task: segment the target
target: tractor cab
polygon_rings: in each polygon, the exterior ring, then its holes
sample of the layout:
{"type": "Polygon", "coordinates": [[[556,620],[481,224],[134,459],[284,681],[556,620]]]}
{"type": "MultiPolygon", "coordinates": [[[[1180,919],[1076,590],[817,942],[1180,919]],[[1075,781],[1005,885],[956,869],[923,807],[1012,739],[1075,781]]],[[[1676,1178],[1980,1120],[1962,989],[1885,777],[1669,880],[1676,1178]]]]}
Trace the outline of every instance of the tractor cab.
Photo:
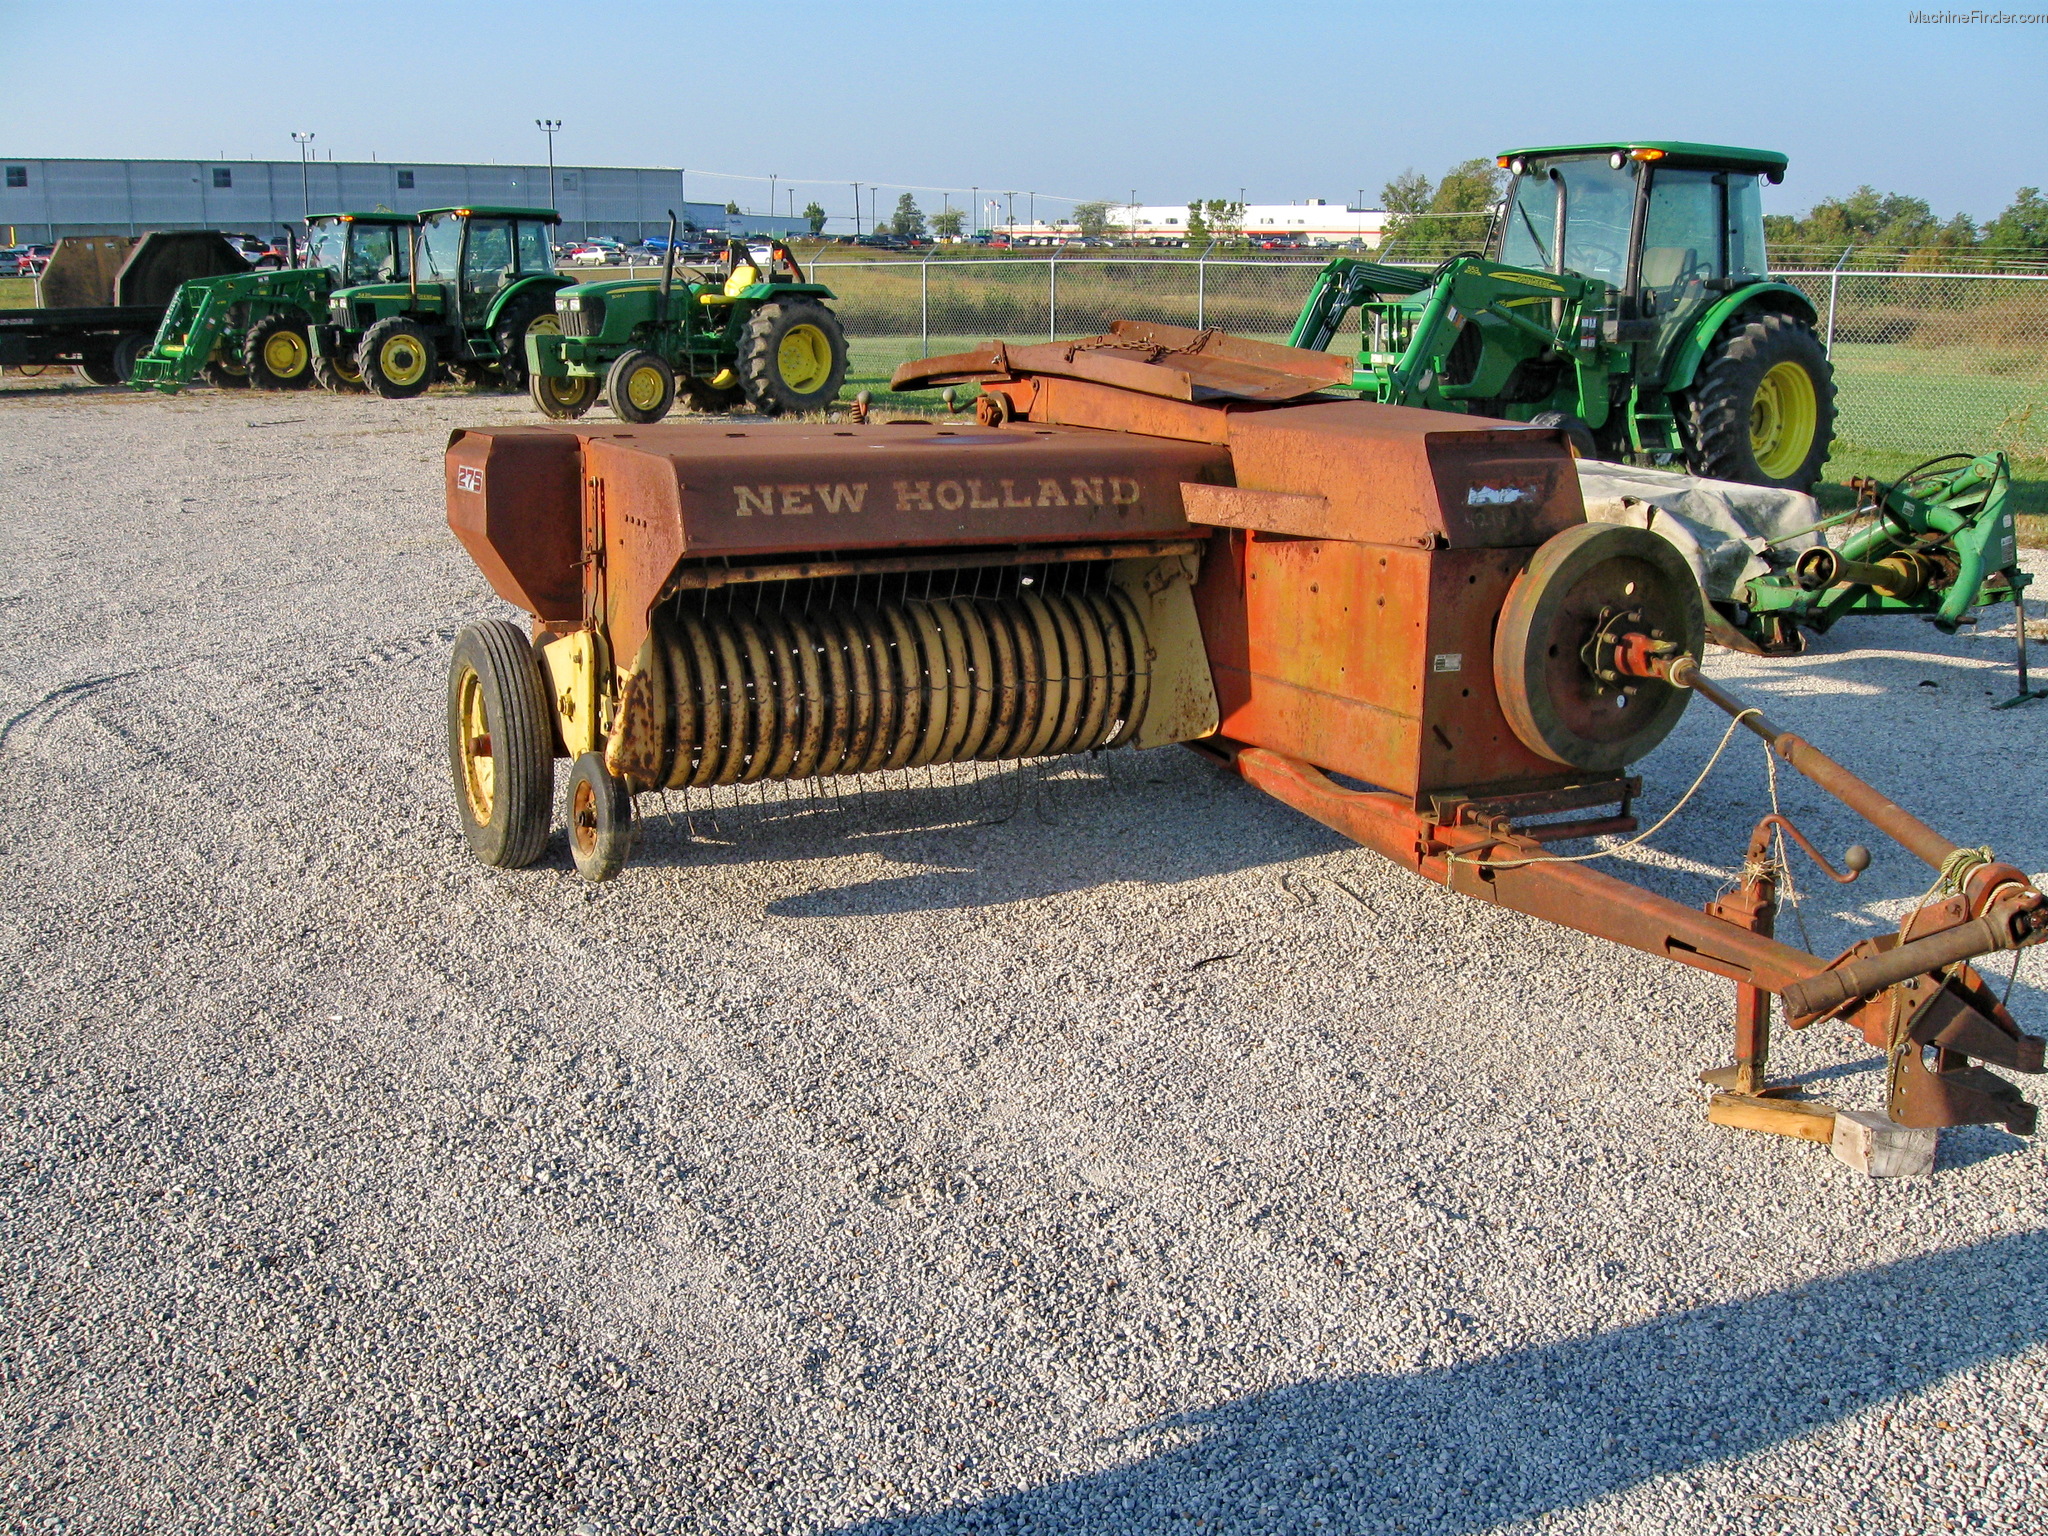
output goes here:
{"type": "Polygon", "coordinates": [[[1571,146],[1510,151],[1497,159],[1512,175],[1490,252],[1505,265],[1593,278],[1609,288],[1616,313],[1632,339],[1668,343],[1723,295],[1765,277],[1760,181],[1781,182],[1788,159],[1774,152],[1689,143],[1662,142],[1571,146]]]}
{"type": "Polygon", "coordinates": [[[381,213],[332,213],[309,218],[302,266],[329,270],[337,288],[406,281],[410,273],[411,237],[416,221],[412,216],[381,213]]]}
{"type": "Polygon", "coordinates": [[[351,360],[363,386],[386,398],[405,398],[423,392],[442,368],[471,383],[493,374],[512,387],[525,387],[527,334],[556,329],[554,294],[569,282],[556,271],[552,236],[560,214],[548,208],[468,207],[429,210],[419,213],[408,265],[393,266],[397,275],[361,282],[337,291],[328,302],[328,322],[316,339],[322,354],[351,360]]]}

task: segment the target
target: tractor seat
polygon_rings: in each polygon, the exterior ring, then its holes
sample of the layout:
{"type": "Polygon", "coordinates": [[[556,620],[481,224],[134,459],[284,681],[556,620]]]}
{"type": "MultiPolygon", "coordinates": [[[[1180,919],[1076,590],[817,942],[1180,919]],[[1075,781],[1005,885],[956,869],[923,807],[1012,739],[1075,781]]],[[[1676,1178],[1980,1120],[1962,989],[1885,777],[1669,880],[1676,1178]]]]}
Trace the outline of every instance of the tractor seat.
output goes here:
{"type": "Polygon", "coordinates": [[[1675,286],[1684,275],[1692,271],[1697,264],[1697,248],[1681,247],[1644,247],[1640,263],[1640,282],[1644,288],[1669,288],[1675,286]]]}

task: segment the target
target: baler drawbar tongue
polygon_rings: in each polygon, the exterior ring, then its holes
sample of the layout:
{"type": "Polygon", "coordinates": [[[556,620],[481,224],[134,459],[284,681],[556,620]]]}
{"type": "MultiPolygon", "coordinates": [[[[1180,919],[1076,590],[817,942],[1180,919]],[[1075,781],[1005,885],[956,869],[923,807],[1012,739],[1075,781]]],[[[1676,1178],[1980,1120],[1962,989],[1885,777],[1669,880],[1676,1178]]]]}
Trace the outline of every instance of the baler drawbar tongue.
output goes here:
{"type": "Polygon", "coordinates": [[[905,362],[892,375],[891,390],[904,391],[1037,375],[1090,381],[1138,393],[1191,402],[1233,399],[1260,402],[1291,401],[1352,380],[1350,360],[1330,353],[1242,339],[1222,332],[1142,322],[1116,321],[1107,334],[1073,341],[1016,346],[999,340],[967,352],[905,362]]]}

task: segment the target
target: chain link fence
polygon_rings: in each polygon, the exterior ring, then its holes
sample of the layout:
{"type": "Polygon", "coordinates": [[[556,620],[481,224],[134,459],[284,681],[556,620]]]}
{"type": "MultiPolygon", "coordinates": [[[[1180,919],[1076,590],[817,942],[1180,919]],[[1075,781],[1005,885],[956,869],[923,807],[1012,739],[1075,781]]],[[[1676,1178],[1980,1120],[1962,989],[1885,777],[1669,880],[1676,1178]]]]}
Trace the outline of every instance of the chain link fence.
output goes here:
{"type": "MultiPolygon", "coordinates": [[[[1921,455],[1999,447],[2048,469],[2048,273],[1802,269],[1773,274],[1807,293],[1820,313],[1839,386],[1838,442],[1842,447],[1921,455]]],[[[817,278],[832,288],[853,349],[855,379],[870,387],[906,358],[965,349],[991,338],[1075,337],[1098,333],[1116,318],[1195,326],[1211,325],[1254,338],[1284,342],[1322,264],[1321,260],[1132,256],[1124,257],[1015,257],[814,263],[817,278]]],[[[1355,334],[1332,345],[1355,347],[1355,334]]]]}

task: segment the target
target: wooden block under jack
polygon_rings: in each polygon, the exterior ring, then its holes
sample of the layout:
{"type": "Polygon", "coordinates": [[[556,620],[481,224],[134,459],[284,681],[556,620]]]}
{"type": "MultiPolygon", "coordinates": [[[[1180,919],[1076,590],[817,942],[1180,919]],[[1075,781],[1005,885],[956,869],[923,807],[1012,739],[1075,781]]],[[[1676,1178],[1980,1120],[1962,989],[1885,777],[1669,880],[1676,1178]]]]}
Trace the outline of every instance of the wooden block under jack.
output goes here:
{"type": "Polygon", "coordinates": [[[1938,1143],[1938,1129],[1900,1126],[1881,1112],[1842,1110],[1835,1115],[1831,1149],[1838,1159],[1874,1178],[1927,1176],[1931,1174],[1938,1143]]]}
{"type": "Polygon", "coordinates": [[[1813,1102],[1723,1091],[1714,1093],[1709,1099],[1708,1118],[1712,1123],[1808,1140],[1827,1145],[1834,1144],[1837,1111],[1831,1106],[1813,1102]]]}

